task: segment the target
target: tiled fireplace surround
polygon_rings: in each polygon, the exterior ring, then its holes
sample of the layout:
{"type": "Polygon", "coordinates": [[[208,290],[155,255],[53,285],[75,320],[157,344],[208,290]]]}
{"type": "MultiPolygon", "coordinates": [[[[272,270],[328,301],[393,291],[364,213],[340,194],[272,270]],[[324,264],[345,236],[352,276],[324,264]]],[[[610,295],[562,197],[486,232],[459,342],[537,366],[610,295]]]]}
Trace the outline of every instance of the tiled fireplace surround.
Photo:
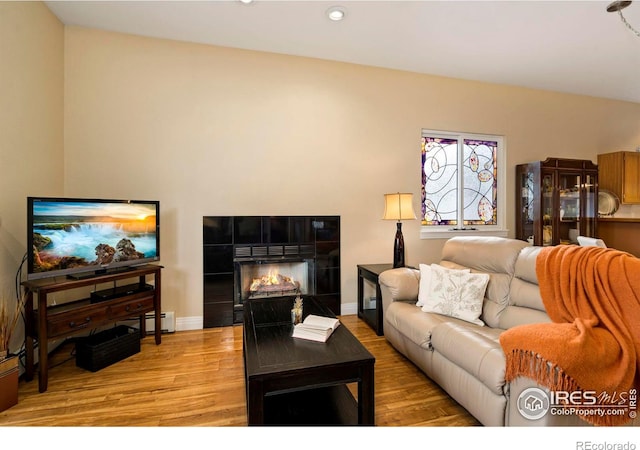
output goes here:
{"type": "MultiPolygon", "coordinates": [[[[203,221],[203,279],[204,283],[203,308],[204,328],[224,326],[242,322],[243,302],[250,294],[248,286],[252,278],[278,267],[288,276],[295,275],[303,295],[313,295],[332,310],[336,314],[340,314],[340,216],[204,216],[203,221]]],[[[276,292],[265,296],[267,301],[269,295],[280,295],[276,292]]]]}

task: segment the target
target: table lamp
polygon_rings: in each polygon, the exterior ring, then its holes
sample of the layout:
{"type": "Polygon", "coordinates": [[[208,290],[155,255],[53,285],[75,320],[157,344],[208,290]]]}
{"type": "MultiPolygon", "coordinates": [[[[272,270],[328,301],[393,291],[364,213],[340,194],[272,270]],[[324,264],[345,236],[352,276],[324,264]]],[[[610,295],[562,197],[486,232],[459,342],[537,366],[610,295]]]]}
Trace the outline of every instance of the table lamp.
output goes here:
{"type": "Polygon", "coordinates": [[[397,229],[394,242],[394,249],[393,268],[405,267],[404,243],[401,220],[412,220],[416,218],[412,203],[413,198],[413,194],[409,193],[397,193],[384,194],[385,200],[385,207],[383,217],[384,220],[397,220],[397,229]]]}

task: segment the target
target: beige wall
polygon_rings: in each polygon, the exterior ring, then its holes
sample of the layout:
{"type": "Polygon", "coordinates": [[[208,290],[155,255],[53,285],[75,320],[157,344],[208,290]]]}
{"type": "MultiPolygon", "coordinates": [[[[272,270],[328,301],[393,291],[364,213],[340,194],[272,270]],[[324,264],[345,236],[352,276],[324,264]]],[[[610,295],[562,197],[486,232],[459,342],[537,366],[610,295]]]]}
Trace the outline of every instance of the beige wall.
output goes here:
{"type": "Polygon", "coordinates": [[[64,27],[42,2],[0,2],[0,284],[3,292],[13,292],[15,276],[26,249],[26,196],[54,196],[63,194],[63,97],[64,27]]]}
{"type": "MultiPolygon", "coordinates": [[[[507,203],[512,209],[514,165],[548,156],[596,159],[596,153],[640,145],[640,104],[628,103],[436,77],[370,67],[140,37],[67,26],[65,34],[65,195],[74,196],[155,199],[161,200],[164,310],[175,310],[178,318],[202,316],[202,217],[208,215],[251,215],[334,214],[342,216],[342,280],[343,304],[356,302],[356,264],[391,261],[395,224],[381,220],[383,193],[399,191],[414,192],[417,208],[420,190],[420,129],[425,128],[506,135],[508,158],[507,203]]],[[[409,264],[437,260],[442,241],[419,240],[417,220],[403,224],[409,264]]],[[[511,212],[507,223],[513,236],[514,224],[511,212]]]]}

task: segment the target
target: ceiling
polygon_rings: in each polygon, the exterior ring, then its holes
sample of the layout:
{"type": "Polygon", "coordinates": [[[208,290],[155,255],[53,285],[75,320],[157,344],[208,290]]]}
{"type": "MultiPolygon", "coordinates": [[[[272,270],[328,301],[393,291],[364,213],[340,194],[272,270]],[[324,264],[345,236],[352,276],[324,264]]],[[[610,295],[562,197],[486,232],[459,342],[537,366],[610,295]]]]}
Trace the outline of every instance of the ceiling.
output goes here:
{"type": "MultiPolygon", "coordinates": [[[[618,14],[605,11],[610,1],[482,1],[386,1],[378,0],[292,1],[256,0],[247,5],[237,0],[163,1],[49,1],[45,3],[65,25],[73,25],[155,37],[333,60],[480,81],[594,96],[640,103],[640,38],[624,25],[618,14]],[[342,22],[331,22],[324,12],[333,5],[344,6],[347,15],[342,22]]],[[[636,29],[640,29],[640,1],[635,1],[622,12],[627,21],[636,29]]]]}

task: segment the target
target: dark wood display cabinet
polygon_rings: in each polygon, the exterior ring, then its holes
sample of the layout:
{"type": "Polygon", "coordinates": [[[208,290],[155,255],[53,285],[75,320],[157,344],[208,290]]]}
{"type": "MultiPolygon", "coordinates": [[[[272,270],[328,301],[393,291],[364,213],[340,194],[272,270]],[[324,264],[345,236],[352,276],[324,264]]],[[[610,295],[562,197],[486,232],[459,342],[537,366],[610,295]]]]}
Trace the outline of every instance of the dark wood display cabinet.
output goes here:
{"type": "Polygon", "coordinates": [[[598,201],[598,166],[589,160],[550,158],[544,160],[516,166],[516,238],[529,241],[538,246],[545,246],[563,244],[576,244],[578,235],[593,237],[597,237],[598,201]]]}
{"type": "Polygon", "coordinates": [[[39,392],[45,392],[48,386],[48,340],[63,338],[84,332],[122,320],[138,317],[140,322],[140,337],[145,337],[145,314],[151,311],[155,311],[155,341],[158,346],[161,342],[161,266],[151,264],[85,278],[76,279],[60,277],[25,281],[22,285],[26,295],[25,312],[25,347],[26,351],[25,378],[30,381],[33,377],[35,369],[34,352],[34,341],[38,341],[39,392]],[[47,297],[53,293],[106,284],[113,286],[93,292],[87,297],[58,304],[50,304],[47,297]],[[154,281],[153,285],[147,283],[147,276],[153,276],[154,281]],[[117,286],[118,281],[124,281],[123,285],[117,286]],[[135,282],[125,281],[132,278],[135,282]]]}

